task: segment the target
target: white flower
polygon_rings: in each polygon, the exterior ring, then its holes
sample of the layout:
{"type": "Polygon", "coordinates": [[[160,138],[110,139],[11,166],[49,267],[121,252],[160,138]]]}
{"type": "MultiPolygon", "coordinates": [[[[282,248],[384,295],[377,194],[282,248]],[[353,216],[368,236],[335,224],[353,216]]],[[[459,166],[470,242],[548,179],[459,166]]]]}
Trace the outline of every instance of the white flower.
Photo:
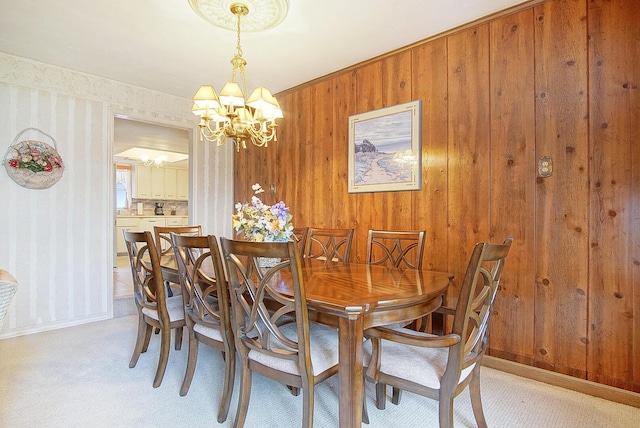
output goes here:
{"type": "Polygon", "coordinates": [[[257,183],[253,185],[252,186],[252,191],[253,189],[255,194],[263,193],[264,191],[261,186],[261,185],[257,183]]]}

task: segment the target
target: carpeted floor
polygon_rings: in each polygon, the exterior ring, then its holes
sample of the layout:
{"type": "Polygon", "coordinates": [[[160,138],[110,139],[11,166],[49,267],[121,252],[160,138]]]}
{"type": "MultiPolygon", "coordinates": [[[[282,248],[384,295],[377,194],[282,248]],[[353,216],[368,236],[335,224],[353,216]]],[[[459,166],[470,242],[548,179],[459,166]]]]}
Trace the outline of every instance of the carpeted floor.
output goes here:
{"type": "MultiPolygon", "coordinates": [[[[222,424],[215,422],[221,386],[222,359],[218,352],[202,346],[194,380],[187,396],[181,398],[178,393],[184,372],[187,352],[186,346],[180,351],[171,350],[169,365],[161,386],[154,390],[152,382],[157,362],[159,341],[157,337],[153,338],[148,352],[142,355],[136,367],[130,370],[128,365],[135,338],[136,316],[126,316],[106,321],[0,341],[0,427],[9,428],[164,427],[232,427],[237,401],[237,390],[234,395],[228,420],[222,424]]],[[[573,392],[483,367],[482,392],[486,418],[490,427],[636,427],[640,422],[640,409],[573,392]]],[[[246,427],[300,427],[302,396],[295,397],[283,386],[268,379],[255,375],[246,427]]],[[[371,427],[437,427],[437,402],[405,392],[400,405],[387,404],[387,410],[375,409],[373,385],[367,384],[367,401],[371,427]]],[[[337,376],[316,387],[314,426],[321,428],[338,427],[337,376]]],[[[475,427],[467,390],[455,400],[455,427],[475,427]]]]}

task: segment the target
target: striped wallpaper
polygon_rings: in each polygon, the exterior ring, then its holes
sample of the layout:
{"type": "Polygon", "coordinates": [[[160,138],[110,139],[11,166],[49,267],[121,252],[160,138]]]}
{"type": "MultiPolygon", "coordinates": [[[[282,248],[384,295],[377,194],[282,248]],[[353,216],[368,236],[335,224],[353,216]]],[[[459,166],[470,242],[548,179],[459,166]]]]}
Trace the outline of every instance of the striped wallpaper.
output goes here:
{"type": "MultiPolygon", "coordinates": [[[[12,273],[20,284],[0,332],[0,339],[108,318],[112,316],[113,208],[112,130],[114,114],[124,114],[136,119],[189,129],[195,127],[189,100],[13,56],[0,53],[0,152],[4,155],[18,133],[26,128],[38,128],[55,139],[65,165],[64,176],[53,187],[43,190],[26,189],[16,184],[4,171],[0,171],[0,267],[12,273]]],[[[198,142],[192,144],[190,174],[190,214],[192,223],[202,224],[205,232],[230,237],[233,206],[233,150],[231,145],[220,148],[198,142]]],[[[43,134],[29,130],[19,140],[32,139],[50,142],[43,134]]]]}

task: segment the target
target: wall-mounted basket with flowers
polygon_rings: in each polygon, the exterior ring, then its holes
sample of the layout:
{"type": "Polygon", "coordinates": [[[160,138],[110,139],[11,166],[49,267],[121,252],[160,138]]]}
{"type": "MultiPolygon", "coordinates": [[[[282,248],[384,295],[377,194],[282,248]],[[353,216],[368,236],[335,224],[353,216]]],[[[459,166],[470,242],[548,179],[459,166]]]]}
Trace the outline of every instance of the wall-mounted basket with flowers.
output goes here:
{"type": "Polygon", "coordinates": [[[56,142],[51,136],[36,128],[26,128],[15,137],[4,158],[3,163],[8,174],[15,182],[21,186],[32,189],[45,189],[50,187],[60,180],[63,174],[64,168],[62,159],[58,152],[56,142]],[[34,140],[25,140],[17,142],[21,135],[28,131],[36,131],[41,133],[51,139],[53,146],[45,142],[34,140]]]}

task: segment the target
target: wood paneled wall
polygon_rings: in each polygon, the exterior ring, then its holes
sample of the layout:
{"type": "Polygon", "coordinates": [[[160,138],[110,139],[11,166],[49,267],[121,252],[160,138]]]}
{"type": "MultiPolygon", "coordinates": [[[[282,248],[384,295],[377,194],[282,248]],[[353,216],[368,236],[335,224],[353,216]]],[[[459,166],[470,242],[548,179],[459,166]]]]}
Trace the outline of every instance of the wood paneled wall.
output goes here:
{"type": "Polygon", "coordinates": [[[553,0],[427,41],[287,91],[279,96],[285,114],[278,141],[265,149],[250,148],[235,155],[235,196],[238,201],[249,200],[252,183],[276,184],[277,194],[264,196],[265,202],[285,201],[293,213],[295,226],[354,227],[357,235],[352,255],[357,262],[366,256],[366,235],[368,228],[426,229],[428,234],[425,267],[456,273],[448,300],[454,301],[471,249],[478,240],[498,242],[509,236],[515,238],[493,315],[489,354],[534,366],[640,392],[640,262],[640,102],[640,7],[635,0],[553,0]],[[417,99],[422,100],[422,189],[418,191],[349,194],[347,190],[348,116],[417,99]],[[545,155],[553,158],[553,176],[544,179],[537,175],[537,161],[545,155]]]}

